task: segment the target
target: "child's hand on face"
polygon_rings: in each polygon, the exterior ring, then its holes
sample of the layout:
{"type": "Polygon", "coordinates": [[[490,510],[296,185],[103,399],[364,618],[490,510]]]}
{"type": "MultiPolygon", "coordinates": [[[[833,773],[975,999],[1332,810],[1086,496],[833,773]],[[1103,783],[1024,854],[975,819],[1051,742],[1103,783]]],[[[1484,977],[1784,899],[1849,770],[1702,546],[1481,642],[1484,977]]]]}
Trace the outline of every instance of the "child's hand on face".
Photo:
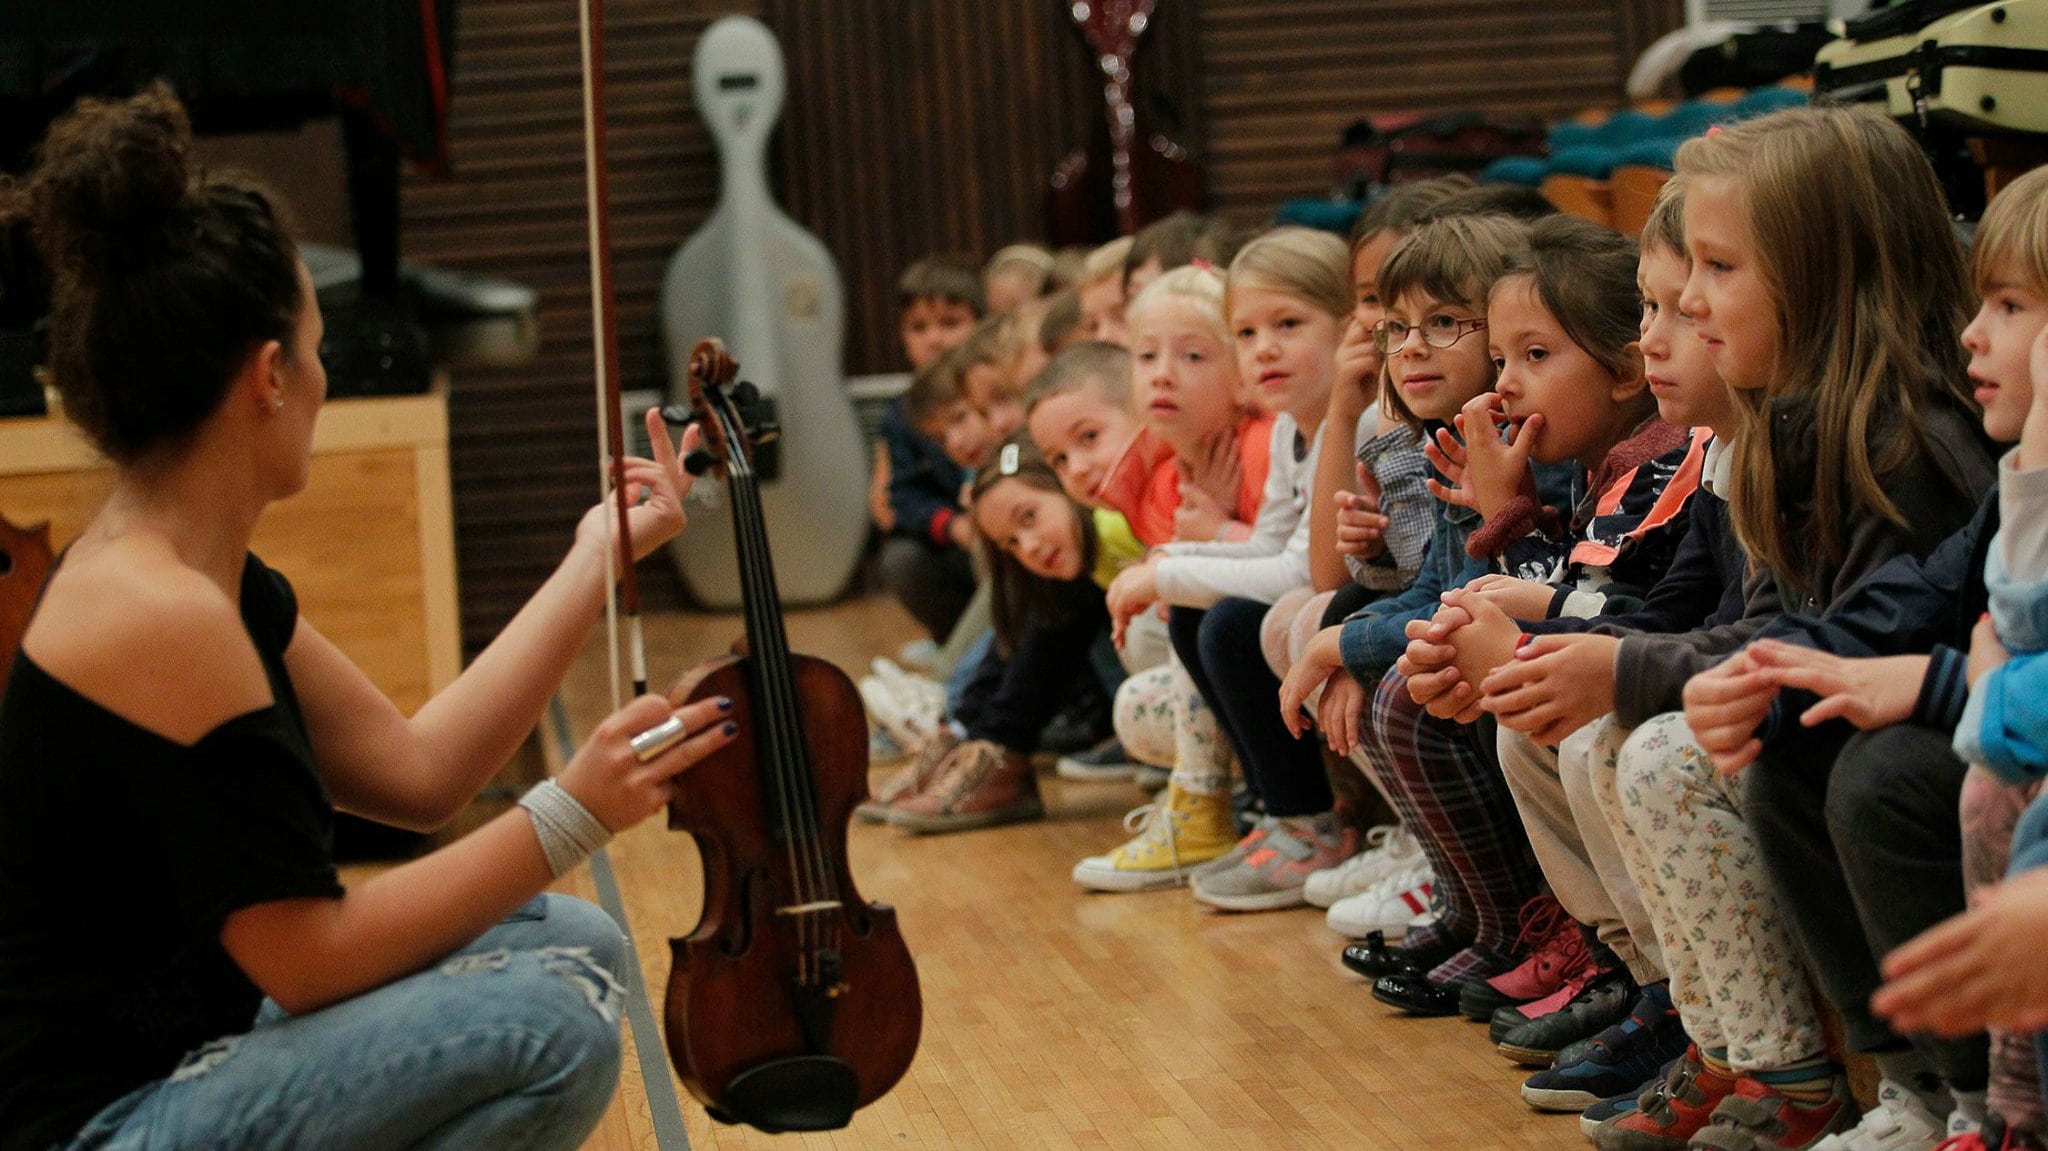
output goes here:
{"type": "Polygon", "coordinates": [[[1535,436],[1543,417],[1534,413],[1518,426],[1509,424],[1501,414],[1503,402],[1496,393],[1487,392],[1467,402],[1456,422],[1464,436],[1462,474],[1450,484],[1429,480],[1430,491],[1442,500],[1474,509],[1484,516],[1492,516],[1518,495],[1534,495],[1535,489],[1529,462],[1535,436]],[[1512,430],[1505,440],[1499,434],[1504,425],[1512,430]]]}
{"type": "Polygon", "coordinates": [[[1496,715],[1501,725],[1529,734],[1537,743],[1553,747],[1577,729],[1614,710],[1614,653],[1620,641],[1615,637],[1581,634],[1538,636],[1516,650],[1514,658],[1492,672],[1482,683],[1484,709],[1496,715]]]}
{"type": "Polygon", "coordinates": [[[1112,623],[1112,641],[1119,650],[1123,647],[1125,633],[1130,620],[1157,601],[1158,597],[1156,582],[1158,559],[1154,558],[1128,567],[1113,580],[1106,594],[1106,603],[1112,623]]]}
{"type": "MultiPolygon", "coordinates": [[[[1458,488],[1463,486],[1467,456],[1464,445],[1450,428],[1438,428],[1433,436],[1425,438],[1423,447],[1426,459],[1443,478],[1443,486],[1432,480],[1429,484],[1432,492],[1445,499],[1440,487],[1458,488]]],[[[1453,420],[1459,432],[1463,430],[1462,416],[1453,420]]]]}
{"type": "Polygon", "coordinates": [[[1362,560],[1375,559],[1386,551],[1383,535],[1391,520],[1380,511],[1381,487],[1364,462],[1355,465],[1360,491],[1339,491],[1334,494],[1336,505],[1336,550],[1340,555],[1355,556],[1362,560]]]}
{"type": "Polygon", "coordinates": [[[1991,1026],[2022,1034],[2048,1028],[2048,965],[2037,961],[2041,939],[2048,934],[2048,869],[2036,868],[2011,877],[1981,895],[1975,907],[1932,928],[1894,950],[1881,964],[1887,982],[1872,996],[1871,1008],[1901,1033],[1924,1031],[1947,1037],[1961,1037],[1991,1026]]]}
{"type": "Polygon", "coordinates": [[[1176,509],[1174,519],[1174,532],[1176,540],[1215,540],[1229,517],[1224,510],[1206,490],[1186,482],[1185,477],[1181,489],[1180,502],[1176,509]]]}
{"type": "Polygon", "coordinates": [[[1377,396],[1382,357],[1373,341],[1371,326],[1362,324],[1354,315],[1347,322],[1335,356],[1335,373],[1330,397],[1328,418],[1352,425],[1377,396]]]}
{"type": "Polygon", "coordinates": [[[1973,688],[1983,677],[2007,662],[2010,657],[1998,634],[1993,620],[1987,612],[1973,628],[1971,645],[1968,655],[1966,676],[1973,688]]]}
{"type": "Polygon", "coordinates": [[[872,518],[878,529],[885,534],[894,530],[896,522],[895,511],[889,500],[889,492],[891,484],[891,465],[886,445],[878,441],[875,445],[874,464],[869,492],[869,505],[872,518]]]}
{"type": "Polygon", "coordinates": [[[1736,774],[1754,762],[1763,747],[1754,734],[1767,717],[1779,689],[1761,670],[1752,653],[1746,649],[1713,668],[1692,677],[1684,688],[1685,717],[1697,743],[1723,774],[1736,774]]]}
{"type": "Polygon", "coordinates": [[[2030,407],[2021,432],[2019,466],[2026,470],[2048,465],[2048,325],[2044,325],[2030,346],[2029,363],[2032,390],[2030,407]]]}
{"type": "Polygon", "coordinates": [[[1327,695],[1334,678],[1352,678],[1342,665],[1340,645],[1343,624],[1323,628],[1311,639],[1282,682],[1279,693],[1279,704],[1281,716],[1290,733],[1298,738],[1307,732],[1310,721],[1304,713],[1305,703],[1318,687],[1323,687],[1327,695]]]}
{"type": "Polygon", "coordinates": [[[1195,459],[1176,459],[1184,493],[1190,484],[1209,495],[1218,506],[1226,509],[1234,507],[1242,477],[1242,469],[1238,439],[1233,428],[1211,437],[1195,459]]]}
{"type": "Polygon", "coordinates": [[[1759,640],[1749,650],[1762,675],[1775,687],[1803,689],[1822,698],[1800,715],[1801,724],[1810,727],[1835,719],[1845,719],[1858,728],[1866,731],[1902,722],[1911,717],[1930,661],[1926,654],[1871,658],[1848,658],[1774,640],[1759,640]]]}
{"type": "Polygon", "coordinates": [[[1512,619],[1533,621],[1547,618],[1556,589],[1550,585],[1496,573],[1484,576],[1466,585],[1466,592],[1492,604],[1512,619]]]}

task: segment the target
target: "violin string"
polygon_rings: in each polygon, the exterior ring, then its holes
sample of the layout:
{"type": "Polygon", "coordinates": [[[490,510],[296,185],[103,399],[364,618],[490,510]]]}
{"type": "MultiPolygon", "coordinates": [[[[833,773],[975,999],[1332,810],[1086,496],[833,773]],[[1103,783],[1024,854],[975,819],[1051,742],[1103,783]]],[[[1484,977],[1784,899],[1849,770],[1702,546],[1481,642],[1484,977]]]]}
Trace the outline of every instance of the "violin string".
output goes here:
{"type": "MultiPolygon", "coordinates": [[[[788,700],[784,715],[788,736],[788,757],[784,764],[793,801],[792,821],[801,837],[811,885],[806,902],[827,900],[832,897],[830,868],[823,855],[814,784],[808,765],[808,749],[804,743],[801,721],[793,694],[788,700]]],[[[784,674],[777,677],[787,691],[794,691],[792,659],[779,613],[774,616],[775,622],[768,630],[768,642],[775,646],[771,657],[784,674]]],[[[751,520],[755,531],[761,533],[759,555],[769,555],[764,516],[751,520]]],[[[762,601],[780,608],[772,584],[772,567],[764,567],[763,575],[771,583],[762,601]]]]}
{"type": "MultiPolygon", "coordinates": [[[[783,736],[784,754],[777,765],[790,801],[787,814],[793,840],[803,861],[803,877],[807,886],[800,903],[825,902],[831,895],[830,867],[822,852],[814,788],[810,775],[800,716],[797,711],[791,657],[774,587],[772,566],[757,564],[758,576],[765,585],[755,598],[770,612],[763,634],[765,666],[776,670],[778,716],[783,736]]],[[[750,516],[749,528],[755,534],[756,556],[770,555],[763,516],[750,516]]],[[[814,947],[820,935],[815,913],[807,913],[802,935],[807,949],[814,947]]],[[[758,503],[758,485],[750,490],[758,503]]],[[[836,916],[827,920],[836,926],[836,916]]]]}
{"type": "MultiPolygon", "coordinates": [[[[769,558],[760,538],[761,510],[750,459],[744,449],[744,432],[737,419],[720,412],[728,448],[728,482],[734,502],[735,524],[742,552],[742,577],[749,589],[743,600],[747,604],[752,640],[750,656],[755,666],[754,685],[758,690],[756,722],[763,726],[768,750],[769,767],[785,832],[787,832],[792,798],[783,765],[787,744],[785,701],[779,688],[786,675],[777,673],[774,659],[772,581],[765,569],[769,558]]],[[[790,835],[785,846],[789,854],[790,872],[797,889],[792,895],[798,905],[811,902],[805,889],[809,861],[802,859],[796,836],[790,835]]],[[[808,986],[817,982],[811,968],[812,944],[806,915],[798,915],[797,922],[799,980],[808,986]]]]}
{"type": "MultiPolygon", "coordinates": [[[[788,814],[793,835],[800,839],[808,886],[802,903],[825,902],[837,897],[830,862],[825,856],[820,833],[821,822],[816,805],[816,791],[795,699],[792,660],[784,628],[780,625],[779,600],[775,593],[772,565],[756,564],[759,577],[767,586],[754,598],[772,612],[761,636],[770,649],[763,653],[778,674],[771,677],[785,695],[780,711],[786,757],[779,766],[787,778],[786,792],[792,800],[788,814]]],[[[756,535],[756,557],[770,556],[764,515],[748,516],[749,529],[756,535]]],[[[827,916],[827,931],[836,941],[838,916],[827,916]]],[[[751,488],[751,494],[758,503],[759,491],[757,484],[751,488]]],[[[818,933],[814,926],[806,935],[814,941],[818,933]]]]}

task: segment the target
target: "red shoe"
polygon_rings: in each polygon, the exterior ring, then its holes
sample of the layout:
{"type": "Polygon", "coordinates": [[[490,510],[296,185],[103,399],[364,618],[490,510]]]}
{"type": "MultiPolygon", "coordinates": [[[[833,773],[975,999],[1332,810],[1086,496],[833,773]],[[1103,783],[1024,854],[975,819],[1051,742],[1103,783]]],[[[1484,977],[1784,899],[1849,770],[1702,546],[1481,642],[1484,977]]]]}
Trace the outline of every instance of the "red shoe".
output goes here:
{"type": "Polygon", "coordinates": [[[1552,896],[1543,895],[1529,901],[1522,909],[1520,934],[1511,952],[1528,956],[1516,967],[1485,980],[1466,983],[1460,997],[1459,1010],[1465,1017],[1477,1022],[1488,1022],[1500,1008],[1520,1006],[1552,995],[1592,963],[1581,927],[1552,896]]]}
{"type": "Polygon", "coordinates": [[[1793,1101],[1761,1081],[1744,1075],[1736,1080],[1734,1092],[1714,1110],[1708,1127],[1691,1145],[1711,1151],[1797,1151],[1854,1124],[1860,1112],[1848,1092],[1846,1077],[1835,1075],[1830,1099],[1822,1103],[1810,1104],[1793,1101]]]}
{"type": "Polygon", "coordinates": [[[1706,1070],[1696,1045],[1691,1045],[1683,1058],[1671,1064],[1663,1078],[1640,1095],[1637,1108],[1604,1121],[1587,1134],[1600,1151],[1686,1151],[1694,1135],[1706,1129],[1717,1108],[1735,1094],[1737,1081],[1706,1070]]]}

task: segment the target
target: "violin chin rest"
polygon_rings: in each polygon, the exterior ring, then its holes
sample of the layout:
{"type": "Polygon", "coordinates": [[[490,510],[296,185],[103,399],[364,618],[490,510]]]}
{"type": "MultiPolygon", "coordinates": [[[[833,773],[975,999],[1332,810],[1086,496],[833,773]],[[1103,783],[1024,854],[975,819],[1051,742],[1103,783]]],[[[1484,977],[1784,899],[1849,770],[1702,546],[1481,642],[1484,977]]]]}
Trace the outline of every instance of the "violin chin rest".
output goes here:
{"type": "Polygon", "coordinates": [[[745,1124],[767,1133],[838,1130],[845,1127],[858,1106],[859,1084],[851,1064],[829,1055],[801,1055],[772,1060],[753,1066],[735,1076],[717,1105],[708,1109],[713,1118],[722,1122],[745,1124]]]}

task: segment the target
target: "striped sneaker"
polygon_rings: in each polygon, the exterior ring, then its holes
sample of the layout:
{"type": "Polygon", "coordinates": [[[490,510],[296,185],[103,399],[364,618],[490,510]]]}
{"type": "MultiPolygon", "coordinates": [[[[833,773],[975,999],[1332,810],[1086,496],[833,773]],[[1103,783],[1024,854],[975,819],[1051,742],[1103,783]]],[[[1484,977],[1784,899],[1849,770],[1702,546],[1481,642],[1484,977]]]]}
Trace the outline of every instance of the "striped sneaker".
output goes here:
{"type": "Polygon", "coordinates": [[[1430,913],[1434,889],[1434,876],[1427,863],[1418,857],[1405,868],[1388,875],[1374,887],[1339,900],[1328,909],[1325,922],[1331,930],[1347,938],[1360,939],[1377,930],[1388,940],[1398,940],[1420,921],[1425,921],[1430,913]]]}

